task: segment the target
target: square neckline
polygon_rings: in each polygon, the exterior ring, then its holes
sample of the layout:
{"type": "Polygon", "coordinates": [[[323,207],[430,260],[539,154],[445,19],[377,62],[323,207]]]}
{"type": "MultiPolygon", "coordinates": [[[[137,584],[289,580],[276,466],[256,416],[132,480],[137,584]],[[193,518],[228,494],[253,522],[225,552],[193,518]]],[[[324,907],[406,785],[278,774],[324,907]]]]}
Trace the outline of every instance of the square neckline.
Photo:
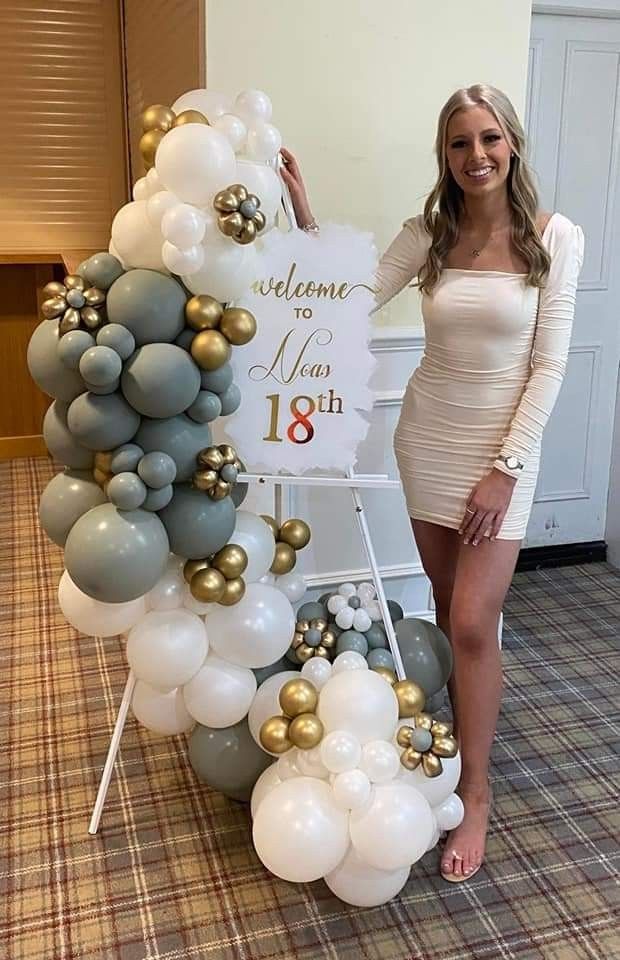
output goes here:
{"type": "MultiPolygon", "coordinates": [[[[523,277],[529,275],[525,272],[519,273],[504,271],[485,269],[459,268],[447,267],[442,268],[442,272],[448,271],[479,274],[489,274],[519,277],[523,277]]],[[[544,240],[545,236],[553,218],[557,215],[557,210],[550,215],[541,235],[541,240],[544,240]]]]}

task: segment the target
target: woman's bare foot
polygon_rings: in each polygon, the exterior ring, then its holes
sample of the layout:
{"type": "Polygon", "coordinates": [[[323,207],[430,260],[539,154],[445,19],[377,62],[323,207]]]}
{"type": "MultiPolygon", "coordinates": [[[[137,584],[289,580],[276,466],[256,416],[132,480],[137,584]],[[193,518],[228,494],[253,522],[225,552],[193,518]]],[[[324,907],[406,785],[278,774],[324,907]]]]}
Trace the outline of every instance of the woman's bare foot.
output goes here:
{"type": "Polygon", "coordinates": [[[464,818],[461,824],[447,836],[442,856],[440,869],[443,876],[454,880],[471,876],[481,865],[484,855],[490,808],[490,787],[468,787],[462,784],[459,791],[465,809],[464,818]]]}

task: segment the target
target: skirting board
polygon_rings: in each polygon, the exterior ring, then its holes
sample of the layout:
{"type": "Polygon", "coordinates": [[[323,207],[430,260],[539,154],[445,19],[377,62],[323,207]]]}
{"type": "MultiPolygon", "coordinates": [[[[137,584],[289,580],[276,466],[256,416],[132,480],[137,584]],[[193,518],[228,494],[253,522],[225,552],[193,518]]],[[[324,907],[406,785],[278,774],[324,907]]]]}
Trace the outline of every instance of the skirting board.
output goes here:
{"type": "Polygon", "coordinates": [[[516,567],[516,571],[534,570],[538,568],[544,568],[607,561],[607,543],[603,540],[581,543],[551,545],[521,549],[516,567]]]}

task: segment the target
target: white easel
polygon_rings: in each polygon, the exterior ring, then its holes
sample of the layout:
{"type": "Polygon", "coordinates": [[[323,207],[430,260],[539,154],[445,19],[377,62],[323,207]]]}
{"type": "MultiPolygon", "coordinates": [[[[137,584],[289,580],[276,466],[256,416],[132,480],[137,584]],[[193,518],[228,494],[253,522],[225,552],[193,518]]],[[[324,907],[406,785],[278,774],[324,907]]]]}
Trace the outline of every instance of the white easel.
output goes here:
{"type": "MultiPolygon", "coordinates": [[[[346,477],[303,477],[241,473],[238,477],[239,482],[274,485],[274,515],[279,525],[282,521],[282,486],[301,486],[346,488],[350,490],[353,507],[369,565],[369,575],[375,587],[390,650],[393,657],[397,677],[402,680],[405,676],[403,663],[391,618],[367,521],[361,494],[363,489],[377,488],[400,489],[400,483],[383,475],[356,475],[350,468],[346,477]]],[[[136,682],[135,674],[130,669],[117,716],[88,830],[89,834],[95,835],[98,829],[136,682]]],[[[284,209],[291,229],[297,225],[293,208],[286,185],[281,179],[284,209]]],[[[278,173],[281,160],[279,154],[276,166],[278,173]]]]}

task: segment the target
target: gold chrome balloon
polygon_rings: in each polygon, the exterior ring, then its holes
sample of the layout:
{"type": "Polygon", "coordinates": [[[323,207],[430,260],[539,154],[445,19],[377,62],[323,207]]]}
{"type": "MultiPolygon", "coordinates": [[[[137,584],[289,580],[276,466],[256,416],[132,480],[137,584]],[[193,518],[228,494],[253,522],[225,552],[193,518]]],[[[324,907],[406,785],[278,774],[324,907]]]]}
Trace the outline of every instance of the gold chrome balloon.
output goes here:
{"type": "Polygon", "coordinates": [[[67,308],[66,302],[63,296],[59,295],[54,295],[42,303],[41,311],[45,319],[53,319],[64,313],[67,308]]]}
{"type": "Polygon", "coordinates": [[[221,605],[227,606],[231,606],[239,602],[245,594],[246,586],[245,582],[242,577],[235,578],[226,580],[223,594],[218,601],[221,605]]]}
{"type": "Polygon", "coordinates": [[[295,651],[297,659],[300,663],[305,663],[316,655],[320,655],[315,652],[319,649],[317,648],[312,648],[303,641],[296,649],[295,651]]]}
{"type": "Polygon", "coordinates": [[[95,453],[94,462],[95,466],[107,473],[111,473],[111,464],[113,457],[113,453],[109,450],[104,452],[99,452],[95,453]]]}
{"type": "Polygon", "coordinates": [[[330,654],[323,644],[319,644],[317,647],[313,648],[314,652],[314,656],[326,659],[330,659],[330,654]]]}
{"type": "Polygon", "coordinates": [[[184,110],[176,116],[174,120],[173,126],[178,127],[186,124],[197,123],[209,125],[209,121],[205,115],[199,111],[191,109],[184,110]]]}
{"type": "Polygon", "coordinates": [[[215,487],[218,481],[218,473],[214,470],[197,470],[192,477],[192,485],[198,489],[199,489],[209,492],[215,487]]]}
{"type": "Polygon", "coordinates": [[[218,448],[223,458],[223,464],[229,464],[234,465],[238,464],[238,456],[235,448],[228,444],[220,444],[218,448]]]}
{"type": "Polygon", "coordinates": [[[427,777],[432,778],[442,775],[443,767],[440,758],[431,752],[427,752],[422,755],[422,765],[424,773],[427,777]]]}
{"type": "Polygon", "coordinates": [[[47,298],[59,297],[64,298],[67,292],[67,290],[63,283],[56,281],[51,281],[45,285],[42,291],[43,296],[47,298]]]}
{"type": "Polygon", "coordinates": [[[321,643],[325,649],[330,650],[335,646],[337,639],[335,633],[331,630],[325,629],[322,633],[321,643]]]}
{"type": "Polygon", "coordinates": [[[213,566],[215,567],[229,580],[241,577],[248,565],[248,557],[246,552],[241,546],[234,544],[228,544],[215,554],[211,561],[213,566]]]}
{"type": "Polygon", "coordinates": [[[291,721],[288,732],[289,738],[294,745],[300,749],[307,750],[314,748],[321,742],[324,734],[324,728],[322,723],[316,715],[312,713],[305,713],[297,716],[291,721]]]}
{"type": "Polygon", "coordinates": [[[406,769],[411,771],[416,769],[419,765],[422,759],[422,754],[414,749],[413,747],[407,747],[401,755],[400,760],[401,763],[406,769]]]}
{"type": "Polygon", "coordinates": [[[223,234],[230,237],[236,242],[242,244],[247,244],[253,241],[259,232],[264,229],[266,222],[264,214],[259,210],[260,202],[258,197],[249,193],[242,184],[233,184],[217,193],[213,201],[213,205],[218,214],[217,222],[220,230],[223,234]]]}
{"type": "Polygon", "coordinates": [[[309,525],[302,520],[298,519],[289,519],[282,524],[279,531],[278,539],[288,544],[296,550],[301,550],[310,542],[311,536],[311,531],[309,525]]]}
{"type": "Polygon", "coordinates": [[[224,464],[223,456],[218,447],[212,446],[199,451],[197,459],[200,465],[204,467],[218,472],[224,464]]]}
{"type": "MultiPolygon", "coordinates": [[[[250,198],[249,192],[245,186],[241,184],[238,183],[231,185],[228,189],[237,199],[240,202],[250,198]]],[[[259,198],[254,198],[257,200],[259,198]]]]}
{"type": "Polygon", "coordinates": [[[218,479],[215,485],[208,492],[210,497],[215,500],[218,501],[223,499],[231,493],[232,485],[225,481],[218,479]]]}
{"type": "Polygon", "coordinates": [[[444,721],[440,721],[434,720],[431,729],[431,733],[438,736],[447,737],[451,736],[453,728],[452,722],[444,721]]]}
{"type": "Polygon", "coordinates": [[[410,718],[419,714],[424,708],[426,697],[425,693],[419,685],[410,680],[399,680],[394,684],[393,689],[398,701],[399,709],[399,718],[410,718]]]}
{"type": "Polygon", "coordinates": [[[292,571],[296,563],[296,557],[295,550],[289,545],[283,542],[276,542],[275,555],[274,560],[270,568],[270,572],[277,575],[283,575],[292,571]]]}
{"type": "Polygon", "coordinates": [[[93,471],[93,477],[95,481],[99,486],[103,487],[104,484],[108,482],[111,476],[108,472],[101,469],[96,466],[93,471]]]}
{"type": "Polygon", "coordinates": [[[416,728],[421,728],[430,731],[434,722],[431,714],[422,712],[416,715],[414,719],[414,724],[416,728]]]}
{"type": "Polygon", "coordinates": [[[225,236],[232,237],[244,229],[244,220],[242,215],[238,211],[227,214],[220,214],[218,217],[218,227],[225,236]]]}
{"type": "Polygon", "coordinates": [[[413,733],[413,728],[407,726],[403,726],[398,729],[396,740],[399,746],[406,748],[410,747],[413,733]]]}
{"type": "Polygon", "coordinates": [[[458,749],[458,745],[455,739],[450,736],[446,737],[442,736],[434,736],[431,749],[432,753],[439,757],[448,758],[456,756],[458,749]]]}
{"type": "Polygon", "coordinates": [[[196,573],[201,570],[206,569],[209,565],[207,559],[195,559],[193,560],[187,560],[184,565],[183,570],[184,579],[189,584],[196,573]]]}
{"type": "Polygon", "coordinates": [[[281,689],[279,696],[279,704],[286,716],[293,718],[303,713],[314,713],[318,704],[318,692],[312,683],[300,677],[299,679],[292,679],[286,682],[281,689]]]}
{"type": "Polygon", "coordinates": [[[162,130],[152,129],[143,134],[140,140],[139,145],[140,152],[145,166],[148,169],[154,165],[156,152],[159,145],[165,134],[162,130]]]}
{"type": "Polygon", "coordinates": [[[255,317],[251,312],[243,308],[227,308],[224,312],[221,320],[219,329],[232,345],[244,345],[251,341],[256,333],[257,326],[255,317]]]}
{"type": "Polygon", "coordinates": [[[292,747],[292,743],[288,736],[289,727],[291,722],[288,718],[280,716],[275,716],[266,720],[262,725],[259,732],[259,739],[262,746],[266,751],[271,753],[280,754],[285,752],[292,747]]]}
{"type": "Polygon", "coordinates": [[[201,294],[191,297],[187,302],[185,308],[185,316],[187,324],[194,330],[198,332],[208,329],[216,329],[219,325],[224,312],[224,309],[218,300],[208,295],[201,294]]]}
{"type": "Polygon", "coordinates": [[[279,526],[274,518],[268,515],[260,515],[263,520],[265,521],[272,531],[273,535],[276,540],[278,539],[279,530],[279,526]]]}
{"type": "Polygon", "coordinates": [[[397,679],[395,672],[391,669],[387,667],[383,666],[379,666],[371,668],[373,672],[377,673],[381,676],[392,686],[393,686],[397,679]]]}
{"type": "Polygon", "coordinates": [[[231,353],[231,346],[227,339],[217,330],[207,329],[198,333],[191,342],[190,351],[193,358],[201,369],[212,371],[220,368],[229,360],[231,353]]]}
{"type": "Polygon", "coordinates": [[[143,111],[141,118],[143,131],[158,130],[166,132],[172,128],[175,118],[175,114],[169,107],[159,104],[152,104],[143,111]]]}
{"type": "Polygon", "coordinates": [[[215,603],[220,601],[225,591],[227,585],[227,581],[221,572],[211,567],[207,567],[195,573],[190,582],[190,590],[194,598],[200,602],[205,603],[215,603]]]}

